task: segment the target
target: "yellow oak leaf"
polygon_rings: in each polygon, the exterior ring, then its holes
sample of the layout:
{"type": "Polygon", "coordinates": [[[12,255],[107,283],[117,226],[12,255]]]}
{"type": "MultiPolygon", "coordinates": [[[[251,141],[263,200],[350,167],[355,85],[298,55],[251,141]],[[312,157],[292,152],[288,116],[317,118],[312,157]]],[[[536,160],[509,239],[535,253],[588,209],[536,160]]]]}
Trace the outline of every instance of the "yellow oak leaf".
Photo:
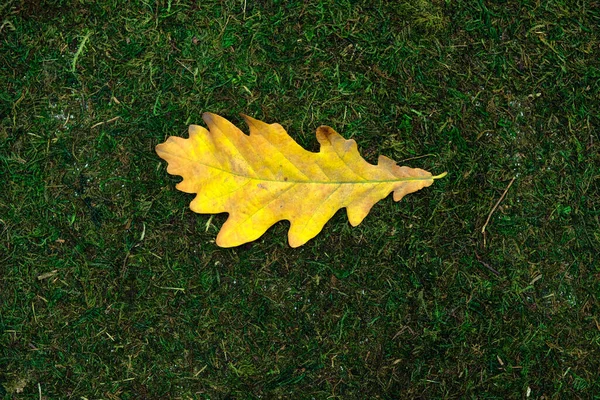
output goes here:
{"type": "Polygon", "coordinates": [[[189,206],[194,212],[210,214],[227,212],[229,216],[217,236],[216,243],[222,247],[233,247],[255,240],[277,221],[288,220],[291,224],[288,234],[288,240],[291,247],[301,246],[318,234],[329,219],[341,208],[346,208],[349,221],[355,227],[366,217],[374,204],[392,192],[394,200],[398,201],[405,195],[429,186],[438,178],[444,177],[446,173],[436,176],[422,169],[399,166],[386,156],[380,156],[377,165],[370,164],[361,157],[354,140],[346,140],[330,127],[322,126],[317,129],[316,136],[321,148],[318,153],[309,152],[296,143],[278,123],[270,124],[242,115],[251,130],[248,136],[229,121],[215,114],[206,113],[202,116],[209,129],[190,124],[188,139],[170,137],[163,143],[156,146],[156,153],[168,163],[167,173],[184,177],[176,187],[183,192],[197,194],[189,206]]]}

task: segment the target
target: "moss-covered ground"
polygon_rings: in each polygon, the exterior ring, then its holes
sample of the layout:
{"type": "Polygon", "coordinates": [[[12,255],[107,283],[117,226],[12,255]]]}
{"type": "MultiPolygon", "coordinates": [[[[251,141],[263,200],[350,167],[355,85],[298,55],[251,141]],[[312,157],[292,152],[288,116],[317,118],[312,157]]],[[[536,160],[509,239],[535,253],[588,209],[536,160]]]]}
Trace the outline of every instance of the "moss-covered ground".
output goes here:
{"type": "Polygon", "coordinates": [[[600,399],[600,5],[596,0],[500,1],[463,0],[339,1],[59,1],[5,0],[0,5],[0,398],[11,399],[600,399]],[[381,153],[403,164],[449,175],[396,204],[390,196],[377,204],[360,226],[352,228],[341,210],[316,238],[297,250],[287,246],[287,223],[278,223],[256,242],[233,249],[218,248],[213,241],[227,215],[198,215],[188,209],[192,196],[174,189],[180,178],[168,175],[153,147],[170,135],[185,136],[189,123],[200,123],[205,110],[223,115],[246,130],[239,113],[282,124],[303,147],[316,151],[315,128],[324,123],[357,142],[366,159],[374,163],[381,153]]]}

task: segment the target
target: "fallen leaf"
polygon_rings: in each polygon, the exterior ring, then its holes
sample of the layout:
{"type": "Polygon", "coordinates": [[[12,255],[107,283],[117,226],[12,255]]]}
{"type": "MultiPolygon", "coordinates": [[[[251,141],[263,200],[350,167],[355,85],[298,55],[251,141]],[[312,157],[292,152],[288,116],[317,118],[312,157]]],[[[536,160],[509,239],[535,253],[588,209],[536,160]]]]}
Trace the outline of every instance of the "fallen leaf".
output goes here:
{"type": "Polygon", "coordinates": [[[176,187],[183,192],[198,194],[189,206],[194,212],[209,214],[228,212],[229,217],[218,234],[216,242],[220,247],[233,247],[255,240],[277,221],[288,220],[291,224],[288,234],[289,245],[293,247],[301,246],[318,234],[329,219],[341,208],[346,208],[349,221],[355,227],[366,217],[374,204],[392,192],[394,200],[398,201],[406,195],[433,184],[434,180],[443,177],[446,173],[436,176],[422,169],[399,166],[386,156],[380,156],[377,165],[370,164],[360,157],[355,140],[346,140],[330,127],[322,126],[317,129],[316,135],[321,147],[318,153],[309,152],[296,143],[278,123],[270,124],[243,115],[250,129],[250,135],[245,134],[229,121],[215,114],[206,113],[202,116],[209,129],[194,125],[189,126],[189,138],[170,137],[163,143],[156,146],[156,153],[168,163],[167,173],[184,177],[176,187]]]}

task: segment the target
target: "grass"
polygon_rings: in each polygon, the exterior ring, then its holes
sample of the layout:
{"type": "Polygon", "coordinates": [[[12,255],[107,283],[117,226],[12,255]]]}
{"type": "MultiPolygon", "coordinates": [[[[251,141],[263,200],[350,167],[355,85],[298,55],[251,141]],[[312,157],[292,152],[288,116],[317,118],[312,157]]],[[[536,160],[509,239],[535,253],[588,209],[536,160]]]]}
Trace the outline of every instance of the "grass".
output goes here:
{"type": "Polygon", "coordinates": [[[72,398],[77,399],[379,398],[590,399],[600,397],[600,184],[599,114],[600,82],[600,4],[596,1],[497,2],[381,1],[250,2],[230,1],[35,2],[11,0],[0,6],[0,396],[6,399],[72,398]],[[187,208],[192,196],[179,192],[153,149],[169,135],[185,135],[188,123],[200,123],[203,111],[217,112],[243,127],[239,112],[283,125],[304,148],[316,150],[315,129],[322,123],[355,140],[369,162],[384,154],[407,165],[449,175],[397,204],[390,197],[377,204],[362,224],[351,229],[344,212],[337,213],[318,237],[296,250],[286,244],[287,225],[280,222],[256,242],[233,249],[218,249],[213,241],[226,216],[195,215],[187,208]],[[515,181],[487,224],[485,239],[480,229],[513,177],[515,181]]]}

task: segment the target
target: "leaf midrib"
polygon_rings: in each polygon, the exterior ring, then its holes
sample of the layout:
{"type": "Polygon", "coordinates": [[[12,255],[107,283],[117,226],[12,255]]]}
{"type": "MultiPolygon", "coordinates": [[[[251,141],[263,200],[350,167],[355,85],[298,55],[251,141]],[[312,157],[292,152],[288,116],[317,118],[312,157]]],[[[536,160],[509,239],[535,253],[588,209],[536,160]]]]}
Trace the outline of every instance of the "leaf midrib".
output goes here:
{"type": "Polygon", "coordinates": [[[221,171],[228,174],[253,180],[264,182],[270,182],[296,184],[333,184],[337,185],[346,184],[376,184],[400,182],[420,181],[435,179],[442,176],[418,177],[408,177],[384,180],[372,180],[350,181],[323,181],[289,180],[281,180],[262,178],[253,177],[237,173],[210,165],[202,163],[203,166],[221,171]]]}

